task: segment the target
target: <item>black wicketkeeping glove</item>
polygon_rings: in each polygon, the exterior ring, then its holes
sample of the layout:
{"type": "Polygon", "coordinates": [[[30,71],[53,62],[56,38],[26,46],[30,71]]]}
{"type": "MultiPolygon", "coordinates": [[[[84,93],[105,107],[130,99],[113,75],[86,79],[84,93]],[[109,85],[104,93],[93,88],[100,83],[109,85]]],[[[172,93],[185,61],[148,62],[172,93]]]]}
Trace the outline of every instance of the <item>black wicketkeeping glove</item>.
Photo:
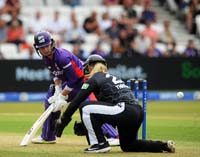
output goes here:
{"type": "Polygon", "coordinates": [[[55,134],[57,137],[61,137],[62,133],[64,129],[69,123],[71,121],[71,117],[63,119],[62,118],[57,120],[55,126],[55,134]]]}
{"type": "Polygon", "coordinates": [[[81,121],[80,122],[76,121],[75,120],[74,127],[74,134],[76,134],[78,136],[83,136],[87,134],[87,131],[85,127],[81,121]]]}

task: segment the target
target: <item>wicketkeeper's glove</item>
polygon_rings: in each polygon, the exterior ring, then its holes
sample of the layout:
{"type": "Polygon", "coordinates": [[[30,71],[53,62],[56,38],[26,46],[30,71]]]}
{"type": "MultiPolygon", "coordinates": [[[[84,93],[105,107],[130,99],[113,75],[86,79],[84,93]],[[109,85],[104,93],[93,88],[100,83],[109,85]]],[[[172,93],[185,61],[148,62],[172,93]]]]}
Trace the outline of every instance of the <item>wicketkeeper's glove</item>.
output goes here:
{"type": "Polygon", "coordinates": [[[64,118],[63,116],[62,118],[57,120],[55,126],[55,131],[54,131],[56,136],[59,137],[61,137],[63,131],[66,126],[70,123],[71,119],[71,117],[66,117],[64,118]]]}
{"type": "Polygon", "coordinates": [[[74,127],[74,134],[76,134],[78,136],[83,136],[87,134],[87,131],[85,127],[81,121],[80,122],[76,121],[75,120],[74,127]]]}

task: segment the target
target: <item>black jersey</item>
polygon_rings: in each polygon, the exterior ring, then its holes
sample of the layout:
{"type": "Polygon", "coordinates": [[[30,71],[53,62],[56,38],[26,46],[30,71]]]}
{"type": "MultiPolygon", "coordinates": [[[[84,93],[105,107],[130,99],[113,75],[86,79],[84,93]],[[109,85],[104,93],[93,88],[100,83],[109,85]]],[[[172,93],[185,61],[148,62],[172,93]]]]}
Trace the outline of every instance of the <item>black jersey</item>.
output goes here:
{"type": "Polygon", "coordinates": [[[121,102],[132,103],[134,102],[134,97],[131,90],[129,88],[122,80],[108,73],[96,73],[92,79],[92,80],[94,79],[97,88],[93,91],[98,101],[102,101],[114,104],[121,102]]]}
{"type": "Polygon", "coordinates": [[[92,75],[94,76],[84,83],[80,91],[74,99],[70,104],[65,113],[66,113],[70,118],[79,106],[81,102],[82,102],[93,92],[96,97],[98,101],[101,101],[109,103],[114,105],[120,102],[124,102],[127,104],[136,104],[134,96],[132,92],[128,86],[120,79],[108,73],[105,73],[99,72],[92,75]]]}

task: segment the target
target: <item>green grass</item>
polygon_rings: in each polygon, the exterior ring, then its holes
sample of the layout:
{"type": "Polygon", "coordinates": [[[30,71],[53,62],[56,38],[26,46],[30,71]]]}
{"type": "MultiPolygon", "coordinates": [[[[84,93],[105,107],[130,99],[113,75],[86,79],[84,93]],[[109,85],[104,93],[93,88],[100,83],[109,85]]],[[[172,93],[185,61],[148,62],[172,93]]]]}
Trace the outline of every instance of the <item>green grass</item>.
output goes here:
{"type": "MultiPolygon", "coordinates": [[[[128,156],[143,157],[161,157],[169,156],[178,157],[184,157],[189,156],[193,157],[198,157],[200,153],[200,102],[184,102],[179,101],[175,102],[148,102],[147,113],[147,138],[154,140],[166,140],[171,139],[175,141],[177,150],[175,154],[161,153],[122,153],[119,147],[113,147],[110,153],[104,154],[95,154],[95,156],[104,156],[108,157],[117,156],[130,157],[128,156]]],[[[85,137],[80,137],[73,135],[73,126],[74,122],[71,122],[69,126],[65,130],[62,138],[57,140],[57,144],[53,145],[37,145],[31,144],[26,147],[20,147],[19,144],[25,134],[32,125],[41,114],[43,110],[42,102],[38,102],[34,103],[0,103],[0,157],[34,157],[38,156],[47,157],[76,157],[83,157],[94,156],[94,154],[84,154],[83,151],[84,148],[88,147],[85,137]]],[[[73,117],[73,121],[75,120],[79,120],[79,113],[77,112],[73,117]]],[[[41,133],[38,131],[38,135],[41,133]]]]}

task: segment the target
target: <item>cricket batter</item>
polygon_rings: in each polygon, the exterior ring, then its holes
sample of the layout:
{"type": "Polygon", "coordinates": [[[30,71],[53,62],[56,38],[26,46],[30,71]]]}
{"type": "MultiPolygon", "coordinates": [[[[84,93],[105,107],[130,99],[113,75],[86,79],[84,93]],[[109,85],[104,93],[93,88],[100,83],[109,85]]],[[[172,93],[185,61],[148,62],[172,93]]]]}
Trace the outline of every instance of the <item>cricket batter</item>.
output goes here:
{"type": "MultiPolygon", "coordinates": [[[[55,125],[55,121],[59,118],[60,114],[60,110],[69,102],[74,98],[80,89],[84,81],[83,65],[82,61],[70,52],[66,50],[55,46],[55,42],[52,38],[49,32],[45,31],[40,31],[35,34],[34,39],[34,46],[37,52],[42,58],[46,67],[49,69],[53,77],[54,84],[50,86],[45,99],[44,105],[46,110],[50,105],[50,104],[55,103],[55,109],[44,123],[42,129],[42,135],[37,137],[31,140],[33,141],[31,142],[40,144],[41,143],[51,144],[56,142],[56,137],[52,127],[56,126],[55,125]]],[[[110,125],[105,127],[103,131],[110,135],[110,137],[115,137],[119,135],[114,128],[110,125]]]]}
{"type": "Polygon", "coordinates": [[[106,140],[101,129],[102,124],[107,123],[117,126],[119,134],[120,144],[122,151],[127,152],[175,152],[175,147],[174,142],[170,140],[166,142],[159,141],[143,140],[139,140],[136,138],[138,130],[143,120],[143,111],[141,107],[136,100],[132,92],[128,86],[120,79],[112,75],[107,72],[107,68],[106,61],[96,55],[90,55],[87,61],[89,65],[88,69],[90,73],[90,77],[87,82],[84,83],[81,89],[75,98],[71,102],[66,110],[61,117],[56,123],[56,127],[55,132],[57,137],[60,137],[64,128],[68,125],[74,112],[79,108],[80,110],[82,120],[86,128],[88,133],[87,140],[89,140],[91,147],[85,149],[84,152],[89,153],[102,153],[110,151],[110,145],[106,140]],[[98,101],[84,101],[93,91],[98,101]]]}

